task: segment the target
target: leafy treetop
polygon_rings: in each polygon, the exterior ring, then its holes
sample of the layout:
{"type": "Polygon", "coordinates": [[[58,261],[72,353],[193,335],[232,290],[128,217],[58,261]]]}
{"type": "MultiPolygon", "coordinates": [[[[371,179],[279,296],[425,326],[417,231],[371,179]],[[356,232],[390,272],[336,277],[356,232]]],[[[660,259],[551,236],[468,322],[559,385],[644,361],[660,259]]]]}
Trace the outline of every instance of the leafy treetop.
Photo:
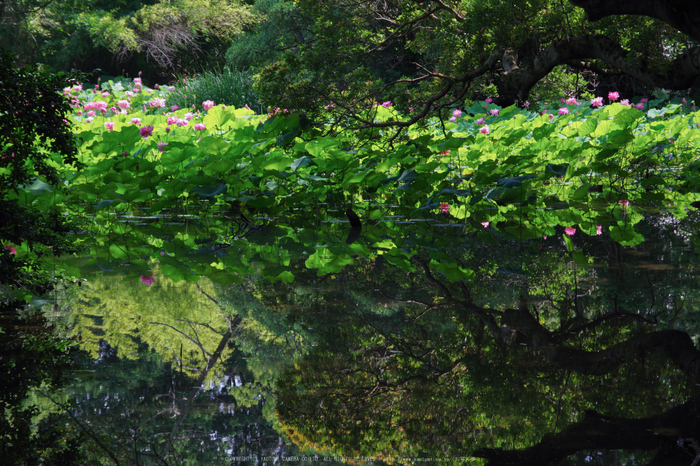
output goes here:
{"type": "Polygon", "coordinates": [[[364,110],[388,100],[404,115],[410,114],[412,119],[390,123],[397,126],[411,125],[434,110],[454,108],[466,100],[482,99],[491,95],[499,105],[525,104],[528,99],[550,99],[561,95],[558,81],[569,80],[567,94],[579,96],[588,89],[604,96],[609,91],[619,91],[628,98],[657,89],[699,91],[698,32],[685,18],[697,18],[700,12],[699,4],[688,2],[635,2],[636,8],[608,8],[608,2],[564,2],[548,0],[502,2],[494,1],[448,0],[417,2],[398,0],[387,2],[361,1],[322,1],[298,0],[296,6],[314,20],[314,36],[282,61],[268,66],[259,76],[259,88],[263,97],[279,106],[322,117],[324,110],[332,109],[339,121],[354,121],[357,126],[372,126],[374,122],[360,117],[364,110]]]}

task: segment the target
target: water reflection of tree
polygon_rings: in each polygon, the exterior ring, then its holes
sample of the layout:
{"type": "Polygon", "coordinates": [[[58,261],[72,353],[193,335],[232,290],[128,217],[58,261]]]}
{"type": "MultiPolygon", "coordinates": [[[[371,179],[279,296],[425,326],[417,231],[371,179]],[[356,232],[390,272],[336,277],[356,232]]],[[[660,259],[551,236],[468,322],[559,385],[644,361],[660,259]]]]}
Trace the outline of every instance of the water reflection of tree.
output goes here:
{"type": "MultiPolygon", "coordinates": [[[[311,305],[296,317],[315,329],[319,346],[281,380],[278,411],[289,435],[299,443],[347,455],[430,456],[461,456],[468,454],[492,458],[495,464],[516,464],[527,459],[526,454],[513,453],[512,463],[502,462],[512,452],[563,439],[570,441],[552,460],[595,448],[640,449],[640,442],[624,442],[629,436],[610,436],[600,429],[598,435],[610,440],[596,442],[580,436],[579,450],[570,448],[577,433],[576,421],[595,429],[594,419],[613,419],[621,426],[625,419],[649,419],[648,423],[673,421],[673,408],[692,396],[692,385],[700,379],[700,356],[687,333],[661,327],[661,313],[647,314],[648,306],[631,313],[632,303],[624,301],[619,289],[598,293],[607,284],[606,271],[588,272],[584,269],[560,268],[557,276],[531,273],[535,265],[525,265],[519,285],[527,288],[521,299],[499,307],[479,303],[484,283],[450,285],[431,269],[427,260],[415,260],[416,272],[392,271],[378,260],[334,277],[341,285],[335,291],[324,293],[322,307],[311,305]],[[543,279],[550,286],[588,287],[597,290],[576,307],[567,291],[542,299],[543,279]],[[350,305],[338,305],[340,296],[356,297],[350,305]]],[[[644,444],[664,458],[694,452],[691,441],[678,443],[679,439],[700,439],[700,430],[686,418],[655,432],[658,441],[644,444]]],[[[539,265],[550,272],[556,267],[552,263],[539,265]]]]}
{"type": "MultiPolygon", "coordinates": [[[[216,332],[202,323],[191,322],[193,330],[187,333],[171,328],[203,351],[199,366],[195,368],[198,375],[195,380],[166,368],[159,373],[140,378],[140,382],[152,384],[158,393],[151,391],[154,400],[136,403],[132,400],[119,400],[119,394],[129,396],[128,384],[124,384],[97,400],[97,404],[89,402],[89,398],[74,406],[69,406],[66,413],[85,436],[84,454],[87,458],[108,458],[115,463],[138,464],[177,464],[186,459],[209,462],[225,460],[226,454],[218,446],[218,442],[210,442],[216,416],[212,416],[211,407],[212,400],[201,398],[207,387],[205,382],[213,369],[219,362],[240,323],[241,319],[235,316],[222,316],[227,325],[226,331],[220,335],[216,346],[212,346],[200,339],[196,327],[204,327],[216,332]]],[[[145,362],[152,369],[156,362],[152,356],[131,362],[133,367],[145,362]]],[[[119,366],[119,359],[112,353],[112,364],[115,369],[119,366]]]]}
{"type": "MultiPolygon", "coordinates": [[[[104,282],[93,284],[98,293],[84,286],[80,293],[84,302],[96,304],[95,296],[100,296],[100,309],[90,309],[92,315],[103,314],[101,319],[92,319],[92,332],[86,332],[86,345],[94,333],[102,336],[95,362],[90,357],[84,364],[93,373],[92,377],[84,377],[60,397],[54,394],[47,394],[59,405],[65,407],[64,424],[67,420],[73,431],[69,438],[77,436],[81,439],[82,464],[97,461],[119,464],[229,464],[231,456],[286,454],[287,450],[263,414],[266,388],[249,382],[253,379],[239,346],[242,319],[233,309],[219,302],[206,284],[187,286],[180,303],[164,299],[159,305],[171,309],[170,315],[162,309],[154,309],[152,297],[142,300],[124,310],[112,305],[123,297],[123,288],[138,287],[153,294],[159,291],[140,283],[129,284],[113,278],[111,287],[107,276],[104,282]],[[141,325],[156,328],[136,333],[128,332],[131,327],[126,310],[132,319],[139,315],[141,325]],[[122,342],[126,340],[130,353],[124,358],[124,351],[110,346],[106,341],[122,342]],[[207,301],[216,311],[203,312],[199,297],[207,301]],[[184,362],[179,347],[172,341],[183,342],[185,353],[190,353],[184,362]],[[181,313],[185,302],[192,304],[189,316],[181,313]],[[113,294],[101,294],[106,288],[113,294]],[[196,351],[188,351],[188,345],[196,351]]],[[[162,288],[172,291],[172,286],[165,283],[162,288]]]]}

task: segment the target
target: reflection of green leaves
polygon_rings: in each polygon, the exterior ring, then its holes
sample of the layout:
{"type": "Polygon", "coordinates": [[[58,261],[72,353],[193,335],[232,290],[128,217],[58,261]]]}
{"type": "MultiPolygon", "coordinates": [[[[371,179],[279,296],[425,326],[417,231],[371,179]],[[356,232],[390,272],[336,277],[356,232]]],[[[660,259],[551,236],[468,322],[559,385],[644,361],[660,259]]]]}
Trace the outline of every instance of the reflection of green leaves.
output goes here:
{"type": "Polygon", "coordinates": [[[203,197],[207,198],[214,197],[223,193],[226,191],[226,184],[217,184],[215,185],[204,186],[196,187],[192,188],[192,191],[198,194],[203,197]]]}
{"type": "Polygon", "coordinates": [[[507,178],[502,178],[497,181],[498,185],[510,188],[520,187],[524,181],[531,179],[536,177],[533,175],[522,175],[524,176],[519,176],[507,178]]]}
{"type": "Polygon", "coordinates": [[[464,268],[453,262],[439,262],[432,260],[430,264],[431,267],[445,275],[450,282],[455,282],[459,280],[472,280],[475,276],[475,272],[472,270],[464,268]]]}
{"type": "Polygon", "coordinates": [[[163,264],[161,268],[162,274],[175,282],[183,281],[190,282],[196,282],[199,280],[199,276],[195,274],[190,271],[185,266],[179,265],[177,266],[169,263],[167,264],[163,264]]]}
{"type": "Polygon", "coordinates": [[[643,236],[635,231],[632,225],[623,223],[613,226],[610,230],[610,235],[613,240],[624,246],[635,246],[642,243],[644,240],[643,236]]]}
{"type": "Polygon", "coordinates": [[[51,192],[52,190],[51,186],[41,180],[37,178],[30,184],[24,187],[27,191],[34,195],[38,196],[45,192],[51,192]]]}
{"type": "Polygon", "coordinates": [[[560,177],[561,177],[565,176],[568,168],[569,164],[548,164],[545,169],[546,172],[551,173],[555,176],[560,177]]]}

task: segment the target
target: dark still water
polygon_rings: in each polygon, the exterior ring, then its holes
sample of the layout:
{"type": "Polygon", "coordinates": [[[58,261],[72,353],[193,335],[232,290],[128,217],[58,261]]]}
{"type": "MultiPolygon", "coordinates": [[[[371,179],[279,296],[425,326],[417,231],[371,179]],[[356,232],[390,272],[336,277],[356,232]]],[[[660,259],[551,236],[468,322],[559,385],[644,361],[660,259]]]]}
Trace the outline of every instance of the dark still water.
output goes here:
{"type": "Polygon", "coordinates": [[[245,241],[258,244],[261,252],[246,257],[247,274],[215,275],[172,282],[163,272],[164,263],[150,262],[149,273],[134,275],[85,259],[81,282],[61,284],[41,313],[24,310],[20,319],[9,314],[3,324],[2,391],[6,410],[2,440],[2,464],[280,464],[284,463],[566,465],[698,464],[700,453],[700,354],[697,349],[700,332],[697,217],[675,220],[652,215],[638,229],[647,240],[639,246],[623,247],[603,235],[586,235],[580,231],[524,241],[499,235],[487,224],[479,234],[467,234],[458,227],[427,223],[365,226],[350,239],[348,223],[332,223],[326,228],[274,237],[255,231],[228,249],[205,245],[196,252],[208,262],[245,256],[245,241]],[[362,244],[375,244],[375,254],[365,254],[362,244]],[[87,273],[97,263],[107,272],[87,273]]]}

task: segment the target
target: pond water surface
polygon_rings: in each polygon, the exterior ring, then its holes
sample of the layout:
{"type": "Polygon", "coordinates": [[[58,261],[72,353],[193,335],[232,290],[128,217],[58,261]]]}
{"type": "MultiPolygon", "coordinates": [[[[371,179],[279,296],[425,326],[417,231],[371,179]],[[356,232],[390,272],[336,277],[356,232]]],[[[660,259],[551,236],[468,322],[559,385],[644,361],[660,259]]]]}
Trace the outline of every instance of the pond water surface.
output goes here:
{"type": "MultiPolygon", "coordinates": [[[[508,239],[484,227],[489,236],[466,234],[456,225],[437,222],[401,224],[391,238],[380,224],[366,225],[351,238],[347,222],[326,223],[312,230],[296,229],[298,237],[264,237],[265,231],[252,231],[247,240],[269,245],[279,261],[260,253],[248,262],[249,274],[173,281],[161,272],[166,263],[150,263],[149,273],[133,275],[90,258],[71,259],[72,267],[83,267],[84,280],[60,284],[40,314],[29,311],[4,334],[5,342],[23,340],[22,346],[6,345],[2,361],[19,372],[12,381],[5,379],[5,394],[13,383],[26,385],[15,397],[34,409],[14,418],[15,438],[4,437],[5,464],[30,464],[37,458],[53,458],[54,464],[271,464],[317,462],[355,464],[698,464],[700,436],[699,400],[700,358],[697,347],[700,330],[697,217],[680,221],[651,215],[640,229],[647,241],[634,248],[622,247],[604,236],[573,235],[570,239],[585,255],[576,257],[567,248],[562,235],[526,241],[508,239]],[[412,253],[406,259],[386,253],[368,257],[358,254],[358,244],[391,241],[412,253]],[[67,343],[65,351],[43,351],[39,336],[49,324],[51,338],[67,343]],[[289,271],[294,280],[269,281],[263,270],[274,266],[289,271]],[[322,246],[330,251],[322,268],[310,260],[322,246]],[[23,448],[24,459],[10,459],[23,448]]],[[[242,246],[219,248],[206,244],[197,253],[208,258],[240,255],[242,246]]]]}

